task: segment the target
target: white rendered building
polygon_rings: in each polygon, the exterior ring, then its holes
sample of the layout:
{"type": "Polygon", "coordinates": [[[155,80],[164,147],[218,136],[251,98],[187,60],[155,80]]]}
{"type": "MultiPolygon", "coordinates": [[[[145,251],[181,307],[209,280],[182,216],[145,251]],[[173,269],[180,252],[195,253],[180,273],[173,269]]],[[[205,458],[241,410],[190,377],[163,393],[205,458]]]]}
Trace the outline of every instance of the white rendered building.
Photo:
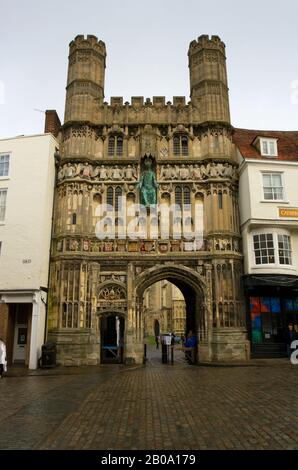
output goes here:
{"type": "Polygon", "coordinates": [[[55,153],[58,148],[58,143],[51,133],[40,135],[22,136],[0,140],[0,306],[0,336],[5,340],[7,345],[8,363],[23,363],[33,370],[37,367],[38,359],[41,355],[41,347],[45,340],[45,334],[50,246],[55,174],[55,153]]]}
{"type": "Polygon", "coordinates": [[[268,131],[259,131],[236,129],[234,136],[234,141],[238,148],[238,155],[240,167],[240,189],[239,194],[241,229],[244,258],[244,285],[247,302],[247,317],[253,356],[265,357],[285,355],[286,328],[289,323],[298,324],[298,132],[268,131]]]}

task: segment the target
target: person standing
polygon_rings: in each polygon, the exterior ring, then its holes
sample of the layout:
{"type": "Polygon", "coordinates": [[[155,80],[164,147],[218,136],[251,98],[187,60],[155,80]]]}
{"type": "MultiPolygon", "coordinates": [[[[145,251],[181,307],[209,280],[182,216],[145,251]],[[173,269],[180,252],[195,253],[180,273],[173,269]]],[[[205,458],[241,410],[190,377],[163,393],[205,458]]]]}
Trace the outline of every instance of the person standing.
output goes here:
{"type": "Polygon", "coordinates": [[[291,345],[294,340],[295,342],[296,336],[296,334],[292,323],[291,322],[288,326],[286,333],[286,339],[287,349],[287,353],[289,358],[291,357],[292,351],[291,345]]]}
{"type": "Polygon", "coordinates": [[[6,346],[1,337],[0,339],[0,378],[4,377],[3,376],[3,372],[5,372],[7,371],[6,352],[6,346]]]}
{"type": "Polygon", "coordinates": [[[183,349],[184,350],[186,359],[189,364],[193,364],[195,362],[196,358],[197,339],[192,330],[190,330],[185,341],[183,349]]]}

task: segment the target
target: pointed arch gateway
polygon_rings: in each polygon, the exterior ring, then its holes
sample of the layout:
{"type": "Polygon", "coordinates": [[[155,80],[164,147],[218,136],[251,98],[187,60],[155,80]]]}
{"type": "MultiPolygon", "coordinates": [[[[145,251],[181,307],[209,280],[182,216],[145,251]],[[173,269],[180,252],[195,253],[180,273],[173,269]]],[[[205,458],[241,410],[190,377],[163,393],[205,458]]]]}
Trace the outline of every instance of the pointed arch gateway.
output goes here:
{"type": "Polygon", "coordinates": [[[126,356],[127,362],[134,362],[141,363],[144,359],[144,324],[143,295],[145,290],[152,285],[159,281],[166,280],[178,287],[184,296],[186,304],[186,329],[195,332],[199,343],[199,356],[201,352],[205,358],[209,355],[210,336],[212,327],[210,300],[208,296],[208,290],[205,279],[196,271],[192,268],[181,265],[171,264],[162,264],[146,269],[141,273],[135,277],[135,281],[132,287],[132,295],[128,317],[130,328],[130,338],[127,338],[127,352],[126,356]]]}

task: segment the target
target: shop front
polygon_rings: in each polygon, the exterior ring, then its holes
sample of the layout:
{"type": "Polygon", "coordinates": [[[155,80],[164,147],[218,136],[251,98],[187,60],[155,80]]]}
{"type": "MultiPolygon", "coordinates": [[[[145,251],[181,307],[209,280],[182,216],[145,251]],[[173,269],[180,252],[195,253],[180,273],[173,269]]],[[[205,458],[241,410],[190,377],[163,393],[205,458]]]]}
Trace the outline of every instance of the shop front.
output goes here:
{"type": "Polygon", "coordinates": [[[298,330],[298,282],[297,277],[287,276],[246,276],[244,282],[247,304],[247,320],[251,344],[252,357],[286,357],[286,334],[289,323],[292,323],[298,330]]]}

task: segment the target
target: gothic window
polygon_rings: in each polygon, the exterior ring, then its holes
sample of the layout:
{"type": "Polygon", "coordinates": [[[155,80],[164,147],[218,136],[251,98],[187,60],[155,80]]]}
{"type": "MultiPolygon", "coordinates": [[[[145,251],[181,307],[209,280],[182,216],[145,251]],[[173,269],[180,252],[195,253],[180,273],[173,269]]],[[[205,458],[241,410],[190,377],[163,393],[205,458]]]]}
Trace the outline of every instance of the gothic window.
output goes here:
{"type": "Polygon", "coordinates": [[[178,185],[175,189],[175,204],[181,207],[182,205],[182,188],[179,186],[178,185]]]}
{"type": "Polygon", "coordinates": [[[191,195],[190,188],[187,186],[176,186],[175,191],[175,204],[181,207],[182,209],[182,203],[185,207],[185,205],[190,205],[191,203],[191,195]]]}
{"type": "Polygon", "coordinates": [[[91,304],[90,302],[87,306],[86,324],[86,328],[91,328],[91,304]]]}
{"type": "Polygon", "coordinates": [[[79,324],[79,312],[78,305],[76,302],[73,306],[73,328],[78,328],[79,324]]]}
{"type": "Polygon", "coordinates": [[[117,156],[122,156],[123,152],[123,138],[120,136],[119,136],[116,138],[117,140],[116,152],[117,156]]]}
{"type": "Polygon", "coordinates": [[[107,190],[107,204],[112,207],[114,206],[114,192],[113,187],[108,187],[107,190]]]}
{"type": "Polygon", "coordinates": [[[184,204],[186,205],[190,205],[191,201],[190,195],[190,191],[189,187],[184,187],[184,204]]]}
{"type": "Polygon", "coordinates": [[[218,193],[218,207],[219,209],[223,209],[223,197],[222,193],[218,193]]]}
{"type": "Polygon", "coordinates": [[[123,154],[123,137],[120,135],[113,135],[109,137],[108,144],[108,155],[116,157],[124,155],[123,154]]]}
{"type": "Polygon", "coordinates": [[[62,305],[62,327],[66,328],[67,324],[67,305],[68,304],[64,303],[62,305]]]}
{"type": "Polygon", "coordinates": [[[188,137],[185,135],[177,135],[173,137],[173,151],[175,156],[188,156],[189,154],[188,141],[188,137]]]}
{"type": "Polygon", "coordinates": [[[112,207],[113,207],[116,212],[120,210],[121,208],[121,204],[122,188],[119,186],[118,185],[115,189],[112,187],[108,187],[107,190],[107,204],[112,207]]]}
{"type": "Polygon", "coordinates": [[[63,274],[63,282],[64,286],[63,293],[63,302],[61,306],[61,322],[62,328],[76,328],[83,327],[83,325],[80,325],[79,312],[80,288],[80,265],[69,265],[64,267],[63,274]]]}
{"type": "Polygon", "coordinates": [[[108,142],[108,155],[110,156],[114,156],[115,152],[116,137],[114,136],[110,136],[108,142]]]}
{"type": "Polygon", "coordinates": [[[117,210],[121,209],[121,201],[122,191],[121,187],[117,186],[115,190],[115,211],[119,211],[117,210]]]}
{"type": "Polygon", "coordinates": [[[68,310],[67,314],[68,312],[67,318],[68,316],[67,321],[67,326],[68,328],[72,328],[72,319],[73,321],[72,314],[72,304],[70,304],[72,303],[68,304],[68,310]]]}
{"type": "Polygon", "coordinates": [[[78,214],[74,213],[72,215],[72,225],[76,225],[77,221],[77,215],[78,214]]]}

